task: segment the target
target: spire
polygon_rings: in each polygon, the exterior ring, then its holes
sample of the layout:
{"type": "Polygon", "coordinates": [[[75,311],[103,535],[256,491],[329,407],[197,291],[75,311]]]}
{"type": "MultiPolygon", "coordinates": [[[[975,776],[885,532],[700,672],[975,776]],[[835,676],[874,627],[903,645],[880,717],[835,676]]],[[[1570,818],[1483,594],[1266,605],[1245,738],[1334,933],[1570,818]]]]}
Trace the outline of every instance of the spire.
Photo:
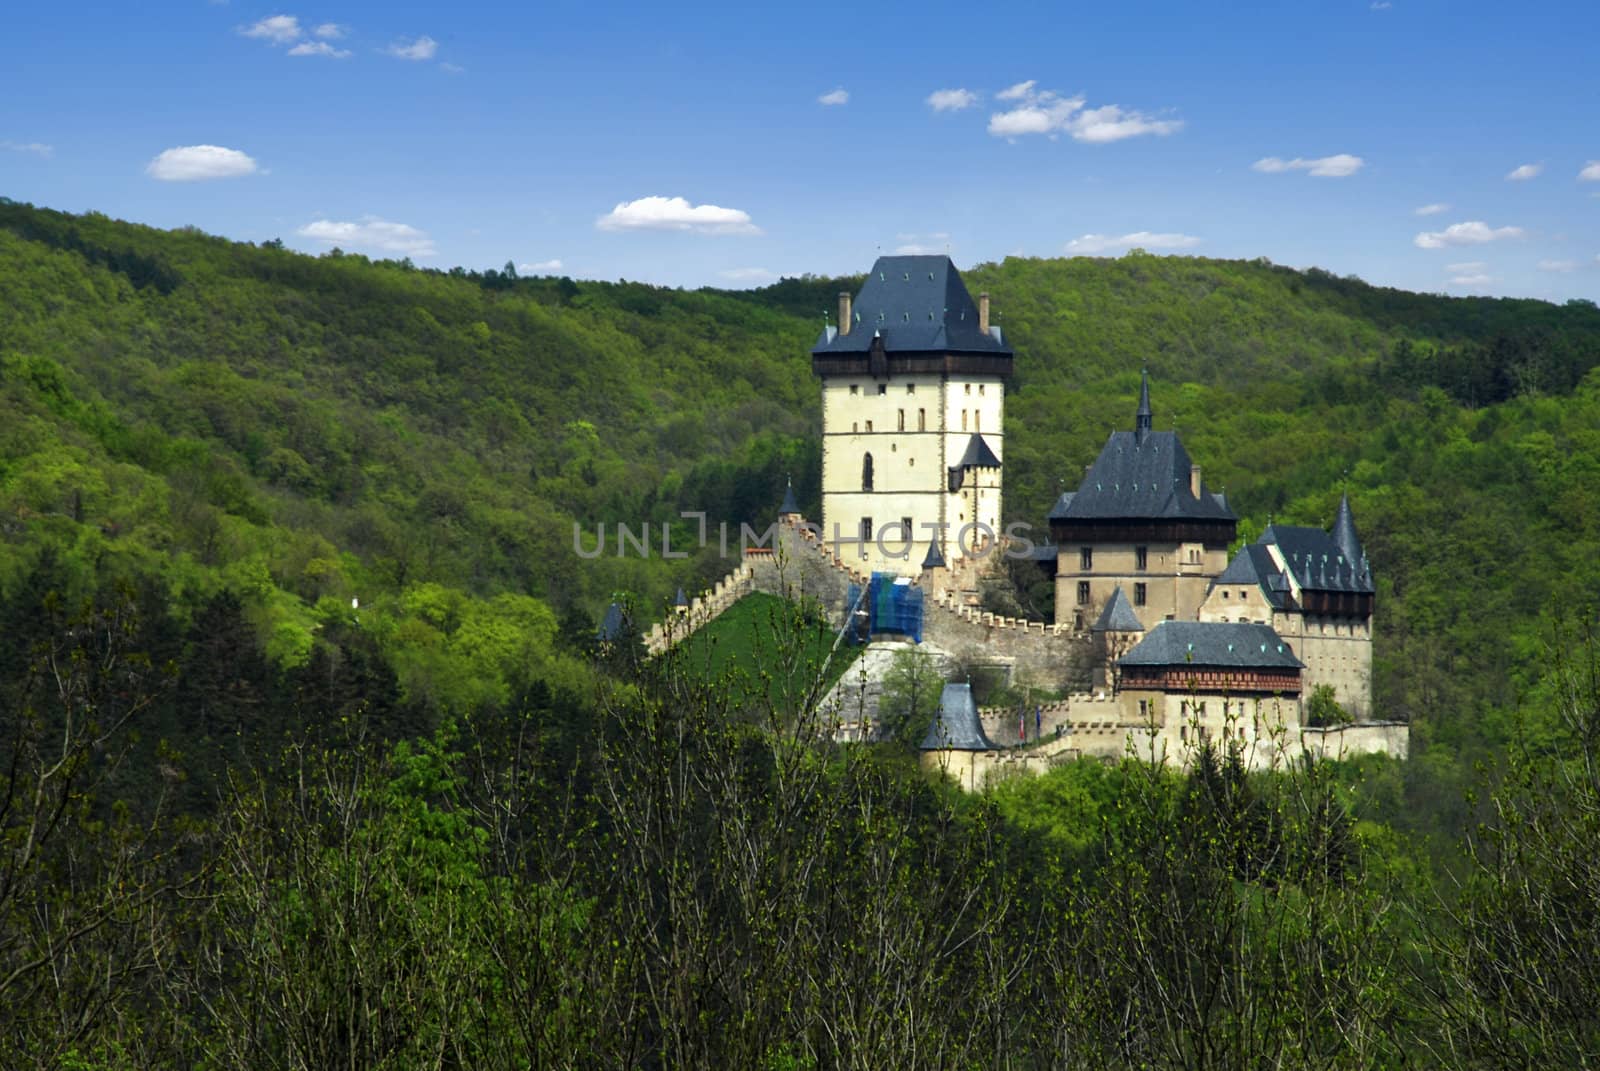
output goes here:
{"type": "Polygon", "coordinates": [[[1333,540],[1345,558],[1353,564],[1361,562],[1364,558],[1363,548],[1356,530],[1347,493],[1343,493],[1331,534],[1333,540]]]}
{"type": "Polygon", "coordinates": [[[1141,388],[1139,405],[1136,415],[1136,441],[1142,442],[1146,434],[1152,430],[1153,422],[1153,414],[1150,402],[1148,375],[1148,369],[1143,369],[1141,375],[1141,388]]]}
{"type": "Polygon", "coordinates": [[[791,515],[796,515],[800,513],[792,487],[792,478],[787,482],[786,493],[778,511],[780,516],[791,515]]]}

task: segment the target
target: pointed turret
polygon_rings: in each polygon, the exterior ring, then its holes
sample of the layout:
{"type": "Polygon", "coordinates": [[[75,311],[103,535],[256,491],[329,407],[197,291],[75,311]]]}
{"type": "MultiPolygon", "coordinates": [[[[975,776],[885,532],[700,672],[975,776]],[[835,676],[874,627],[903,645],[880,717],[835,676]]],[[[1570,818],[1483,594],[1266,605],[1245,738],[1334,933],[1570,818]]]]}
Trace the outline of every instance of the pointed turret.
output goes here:
{"type": "Polygon", "coordinates": [[[780,520],[792,517],[798,518],[800,513],[792,486],[792,479],[787,483],[785,495],[778,511],[780,520]]]}
{"type": "Polygon", "coordinates": [[[1351,562],[1353,566],[1364,561],[1364,551],[1356,530],[1347,493],[1341,495],[1341,500],[1331,534],[1333,540],[1347,561],[1351,562]]]}
{"type": "Polygon", "coordinates": [[[993,750],[995,746],[985,735],[969,683],[948,683],[943,686],[939,710],[926,736],[919,747],[923,751],[941,751],[946,750],[979,751],[993,750]]]}
{"type": "Polygon", "coordinates": [[[674,610],[680,614],[687,613],[690,607],[690,603],[683,588],[680,586],[677,591],[673,604],[674,610]]]}
{"type": "Polygon", "coordinates": [[[1142,443],[1143,439],[1153,429],[1153,414],[1150,401],[1148,374],[1148,370],[1144,369],[1141,375],[1141,389],[1139,405],[1136,415],[1136,440],[1142,443]]]}
{"type": "Polygon", "coordinates": [[[942,554],[936,534],[930,541],[928,550],[922,562],[923,571],[940,568],[947,566],[942,554]]]}

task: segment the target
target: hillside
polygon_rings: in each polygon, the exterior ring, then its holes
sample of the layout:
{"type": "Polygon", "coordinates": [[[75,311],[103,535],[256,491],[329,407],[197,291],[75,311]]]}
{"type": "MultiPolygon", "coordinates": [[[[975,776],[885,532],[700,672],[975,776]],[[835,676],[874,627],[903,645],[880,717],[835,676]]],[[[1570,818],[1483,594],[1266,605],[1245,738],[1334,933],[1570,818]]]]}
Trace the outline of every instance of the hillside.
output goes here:
{"type": "MultiPolygon", "coordinates": [[[[632,284],[423,269],[335,252],[321,257],[2,202],[0,209],[0,513],[4,520],[0,591],[20,599],[44,547],[56,548],[52,567],[81,593],[136,578],[182,634],[220,597],[231,601],[272,664],[294,668],[349,643],[351,599],[359,600],[361,642],[395,674],[399,695],[425,709],[462,711],[508,702],[529,675],[579,681],[581,639],[614,591],[634,591],[646,618],[680,582],[693,589],[723,572],[714,547],[682,562],[574,555],[572,525],[672,520],[684,509],[735,522],[770,518],[789,472],[811,516],[818,500],[817,394],[806,354],[836,293],[859,282],[805,277],[751,292],[673,291],[632,284]]],[[[1007,513],[1035,524],[1131,408],[1141,365],[1152,370],[1158,426],[1176,426],[1214,485],[1226,487],[1251,534],[1268,519],[1325,522],[1345,478],[1380,581],[1378,708],[1419,723],[1419,739],[1475,752],[1501,738],[1511,710],[1538,678],[1544,615],[1600,582],[1600,312],[1592,304],[1449,298],[1385,290],[1315,271],[1134,253],[1118,259],[1008,260],[967,270],[969,288],[989,291],[1018,360],[1007,420],[1007,513]]],[[[677,521],[677,546],[691,543],[691,522],[677,521]]]]}

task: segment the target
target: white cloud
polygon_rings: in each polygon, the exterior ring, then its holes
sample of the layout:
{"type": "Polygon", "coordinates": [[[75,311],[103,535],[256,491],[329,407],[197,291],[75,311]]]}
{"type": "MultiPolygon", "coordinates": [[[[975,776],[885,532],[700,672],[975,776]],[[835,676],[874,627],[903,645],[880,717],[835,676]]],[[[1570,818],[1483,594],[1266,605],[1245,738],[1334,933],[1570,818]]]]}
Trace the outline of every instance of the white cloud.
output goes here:
{"type": "Polygon", "coordinates": [[[1442,231],[1420,233],[1414,237],[1414,244],[1420,248],[1437,249],[1452,246],[1481,244],[1503,239],[1522,238],[1526,234],[1522,228],[1511,226],[1492,228],[1482,221],[1468,221],[1451,225],[1442,231]]]}
{"type": "Polygon", "coordinates": [[[978,93],[962,88],[936,90],[925,99],[928,106],[937,112],[964,110],[974,106],[981,100],[978,93]]]}
{"type": "Polygon", "coordinates": [[[1476,288],[1485,286],[1494,281],[1492,276],[1481,273],[1453,276],[1449,281],[1450,285],[1467,288],[1476,288]]]}
{"type": "Polygon", "coordinates": [[[1518,166],[1505,176],[1507,181],[1524,181],[1537,177],[1543,170],[1543,163],[1531,163],[1518,166]]]}
{"type": "Polygon", "coordinates": [[[1347,177],[1354,174],[1364,166],[1365,161],[1359,156],[1342,153],[1321,158],[1296,158],[1289,160],[1273,157],[1263,158],[1252,164],[1252,169],[1265,173],[1279,173],[1295,170],[1303,170],[1314,177],[1347,177]]]}
{"type": "Polygon", "coordinates": [[[303,41],[288,50],[288,56],[320,56],[337,59],[348,58],[351,54],[350,50],[336,48],[328,41],[303,41]]]}
{"type": "Polygon", "coordinates": [[[1539,271],[1563,273],[1576,271],[1581,265],[1577,260],[1540,260],[1537,265],[1539,271]]]}
{"type": "Polygon", "coordinates": [[[935,255],[949,253],[949,232],[934,232],[925,234],[911,233],[900,233],[895,236],[899,244],[894,251],[896,255],[935,255]]]}
{"type": "Polygon", "coordinates": [[[459,74],[464,72],[464,68],[455,64],[447,62],[440,62],[439,68],[445,72],[451,74],[459,74]]]}
{"type": "Polygon", "coordinates": [[[1374,11],[1382,11],[1391,9],[1392,3],[1388,0],[1374,0],[1370,5],[1370,9],[1374,11]]]}
{"type": "Polygon", "coordinates": [[[847,104],[850,97],[849,92],[841,87],[828,92],[818,97],[818,103],[827,106],[835,106],[847,104]]]}
{"type": "Polygon", "coordinates": [[[609,213],[596,220],[596,228],[610,231],[635,230],[659,230],[690,231],[709,234],[761,234],[747,213],[741,210],[706,204],[694,205],[682,197],[649,196],[619,204],[609,213]]]}
{"type": "Polygon", "coordinates": [[[436,250],[433,240],[424,232],[410,225],[386,221],[374,216],[365,216],[358,222],[340,222],[328,220],[317,220],[298,229],[298,235],[342,247],[364,248],[408,256],[427,257],[434,255],[436,250]]]}
{"type": "Polygon", "coordinates": [[[1105,143],[1148,134],[1161,136],[1177,132],[1184,125],[1181,120],[1159,119],[1114,105],[1086,108],[1086,99],[1081,95],[1066,97],[1052,91],[1039,91],[1033,79],[1015,85],[997,94],[997,99],[1019,102],[1012,110],[991,114],[987,130],[993,136],[1011,138],[1031,134],[1043,134],[1053,138],[1064,132],[1076,140],[1093,143],[1105,143]]]}
{"type": "Polygon", "coordinates": [[[1578,176],[1578,181],[1600,181],[1600,160],[1593,160],[1587,162],[1586,166],[1581,170],[1578,176]]]}
{"type": "Polygon", "coordinates": [[[1418,216],[1430,216],[1440,214],[1449,210],[1451,206],[1446,203],[1433,203],[1421,206],[1414,210],[1414,214],[1418,216]]]}
{"type": "Polygon", "coordinates": [[[288,15],[277,15],[265,18],[249,26],[240,28],[239,32],[246,37],[263,39],[275,44],[287,44],[298,39],[302,32],[297,17],[288,15]]]}
{"type": "Polygon", "coordinates": [[[147,166],[146,171],[151,177],[164,181],[196,181],[244,176],[257,172],[258,168],[255,160],[241,151],[212,145],[197,145],[167,149],[155,157],[147,166]]]}
{"type": "Polygon", "coordinates": [[[1480,261],[1470,261],[1468,262],[1460,262],[1446,265],[1447,272],[1458,275],[1464,274],[1479,273],[1486,271],[1488,266],[1486,262],[1480,261]]]}
{"type": "Polygon", "coordinates": [[[429,36],[424,35],[417,38],[409,44],[398,42],[391,45],[385,50],[387,54],[396,58],[414,61],[424,61],[432,59],[436,54],[439,44],[429,36]]]}
{"type": "Polygon", "coordinates": [[[327,40],[337,40],[346,35],[346,28],[334,23],[324,23],[314,28],[312,32],[316,37],[327,40]]]}
{"type": "Polygon", "coordinates": [[[1201,238],[1179,233],[1156,233],[1141,231],[1117,237],[1099,234],[1086,234],[1068,242],[1064,248],[1067,253],[1092,255],[1111,250],[1136,248],[1151,249],[1188,249],[1200,244],[1201,238]]]}
{"type": "Polygon", "coordinates": [[[718,273],[721,277],[733,282],[759,284],[776,281],[779,277],[776,273],[762,267],[747,267],[725,270],[718,273]]]}
{"type": "Polygon", "coordinates": [[[563,261],[557,258],[531,263],[517,264],[517,271],[532,274],[547,274],[559,271],[563,268],[563,261]]]}
{"type": "Polygon", "coordinates": [[[42,158],[49,158],[53,155],[54,147],[48,144],[37,142],[20,143],[7,140],[0,140],[0,148],[9,151],[36,155],[42,158]]]}

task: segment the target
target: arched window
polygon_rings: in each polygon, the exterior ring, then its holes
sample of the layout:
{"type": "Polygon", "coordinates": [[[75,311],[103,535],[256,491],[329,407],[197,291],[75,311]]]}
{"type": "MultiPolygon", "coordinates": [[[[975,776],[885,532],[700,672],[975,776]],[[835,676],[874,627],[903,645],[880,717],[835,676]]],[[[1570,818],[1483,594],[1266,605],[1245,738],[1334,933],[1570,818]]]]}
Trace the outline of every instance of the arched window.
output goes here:
{"type": "Polygon", "coordinates": [[[871,453],[864,454],[862,470],[862,490],[866,492],[870,492],[874,490],[873,479],[873,462],[871,453]]]}

